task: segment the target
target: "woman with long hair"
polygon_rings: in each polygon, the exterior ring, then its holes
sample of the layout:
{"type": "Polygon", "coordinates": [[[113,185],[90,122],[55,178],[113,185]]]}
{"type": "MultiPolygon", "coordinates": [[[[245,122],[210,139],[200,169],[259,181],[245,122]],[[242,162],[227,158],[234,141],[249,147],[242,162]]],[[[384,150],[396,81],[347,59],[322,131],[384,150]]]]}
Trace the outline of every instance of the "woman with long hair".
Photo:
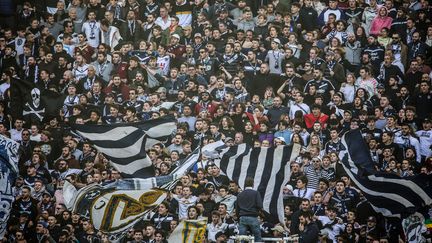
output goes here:
{"type": "Polygon", "coordinates": [[[273,106],[273,102],[275,95],[273,88],[269,86],[270,87],[266,87],[264,94],[263,101],[262,99],[262,104],[263,104],[265,109],[268,109],[273,106]]]}
{"type": "Polygon", "coordinates": [[[220,104],[216,106],[215,113],[213,115],[213,122],[218,123],[220,123],[223,117],[225,116],[226,112],[224,106],[221,104],[220,104]]]}
{"type": "Polygon", "coordinates": [[[318,147],[321,151],[323,147],[323,145],[321,143],[320,137],[316,134],[312,133],[310,137],[310,140],[308,145],[307,148],[308,152],[312,147],[318,147]]]}
{"type": "Polygon", "coordinates": [[[187,214],[187,219],[190,220],[197,220],[200,214],[200,210],[195,206],[190,206],[187,211],[188,211],[187,214]]]}
{"type": "MultiPolygon", "coordinates": [[[[270,130],[271,127],[269,123],[267,122],[264,122],[260,123],[260,129],[258,133],[258,139],[262,144],[265,139],[269,144],[273,144],[274,136],[273,132],[271,131],[270,130]]],[[[266,145],[267,143],[267,142],[265,143],[266,145]]]]}
{"type": "Polygon", "coordinates": [[[356,232],[354,226],[355,225],[351,223],[347,223],[344,231],[341,235],[342,239],[343,242],[348,243],[355,243],[359,242],[359,236],[356,232]]]}
{"type": "Polygon", "coordinates": [[[356,91],[358,87],[355,83],[356,79],[355,75],[352,73],[348,73],[346,76],[346,81],[341,85],[340,92],[344,95],[346,103],[352,103],[354,99],[356,91]]]}
{"type": "Polygon", "coordinates": [[[297,133],[293,133],[292,137],[291,138],[291,144],[301,144],[299,145],[304,146],[303,140],[299,134],[297,133]]]}
{"type": "Polygon", "coordinates": [[[234,138],[236,131],[234,128],[234,123],[232,119],[228,116],[223,116],[219,123],[219,130],[225,137],[225,138],[229,137],[234,138]]]}
{"type": "Polygon", "coordinates": [[[355,30],[355,34],[356,40],[360,41],[362,47],[365,47],[367,44],[367,37],[366,32],[364,27],[360,26],[358,26],[355,30]]]}
{"type": "Polygon", "coordinates": [[[236,131],[244,131],[244,124],[249,121],[250,122],[252,123],[254,120],[253,115],[246,111],[246,107],[244,103],[238,103],[234,104],[234,114],[231,115],[231,117],[234,123],[234,127],[236,131]]]}
{"type": "Polygon", "coordinates": [[[258,131],[260,130],[260,126],[259,124],[263,122],[268,122],[269,120],[265,114],[264,116],[264,107],[261,105],[257,105],[253,110],[254,128],[257,132],[258,131]]]}

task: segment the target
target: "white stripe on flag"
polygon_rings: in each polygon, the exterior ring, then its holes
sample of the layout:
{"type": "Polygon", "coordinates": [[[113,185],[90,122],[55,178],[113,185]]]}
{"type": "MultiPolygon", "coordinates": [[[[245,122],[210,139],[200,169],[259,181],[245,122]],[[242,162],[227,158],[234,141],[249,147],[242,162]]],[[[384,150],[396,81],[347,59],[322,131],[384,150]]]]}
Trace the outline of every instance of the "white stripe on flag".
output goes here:
{"type": "Polygon", "coordinates": [[[152,164],[151,160],[148,157],[141,159],[133,161],[132,161],[126,165],[122,165],[111,161],[111,163],[116,169],[122,173],[129,174],[133,174],[137,171],[146,167],[148,167],[152,165],[152,164]]]}
{"type": "Polygon", "coordinates": [[[136,131],[140,129],[137,128],[132,126],[121,126],[123,127],[119,127],[113,128],[103,133],[89,133],[78,130],[78,133],[82,136],[92,141],[118,141],[118,140],[123,138],[136,131]]]}
{"type": "Polygon", "coordinates": [[[378,212],[387,217],[395,217],[399,218],[402,216],[399,214],[394,214],[389,210],[385,208],[381,207],[375,207],[373,204],[369,203],[370,206],[377,212],[378,212]]]}
{"type": "Polygon", "coordinates": [[[222,156],[227,150],[227,149],[219,153],[220,152],[216,151],[217,148],[225,145],[224,142],[223,142],[219,140],[219,141],[211,143],[206,145],[202,148],[201,153],[207,157],[207,158],[214,159],[219,158],[219,156],[222,156]]]}
{"type": "Polygon", "coordinates": [[[246,144],[241,144],[238,148],[237,153],[233,156],[229,158],[228,166],[227,167],[226,171],[226,175],[231,178],[233,177],[233,172],[236,164],[235,161],[240,155],[246,151],[246,144]]]}
{"type": "MultiPolygon", "coordinates": [[[[295,161],[295,160],[300,153],[301,149],[302,146],[299,144],[296,143],[292,145],[292,149],[289,161],[292,162],[290,161],[295,161]]],[[[289,162],[288,164],[290,164],[289,162]]]]}
{"type": "Polygon", "coordinates": [[[159,140],[148,137],[146,139],[145,148],[146,150],[150,149],[156,144],[161,143],[161,141],[159,140]]]}
{"type": "MultiPolygon", "coordinates": [[[[273,155],[271,177],[270,177],[265,191],[265,195],[263,198],[263,206],[266,211],[270,211],[270,204],[272,199],[272,195],[275,193],[280,194],[279,192],[274,190],[276,181],[276,175],[281,169],[281,163],[283,152],[283,146],[279,146],[274,149],[273,155]]],[[[269,149],[264,149],[267,150],[269,149]]]]}
{"type": "Polygon", "coordinates": [[[101,152],[111,157],[120,159],[127,158],[137,155],[141,151],[141,147],[144,139],[144,136],[143,136],[139,139],[133,144],[127,147],[113,148],[108,148],[102,147],[95,145],[96,148],[101,152]]]}
{"type": "Polygon", "coordinates": [[[154,137],[158,137],[171,135],[172,131],[176,129],[176,125],[175,122],[167,122],[153,127],[146,131],[145,132],[147,136],[154,137]]]}
{"type": "Polygon", "coordinates": [[[261,179],[263,174],[264,168],[266,165],[266,163],[267,149],[261,149],[257,160],[257,167],[254,180],[255,189],[258,189],[259,184],[261,183],[261,179]]]}
{"type": "MultiPolygon", "coordinates": [[[[289,182],[291,174],[291,163],[287,163],[285,166],[284,171],[284,181],[281,187],[281,193],[282,193],[284,186],[289,182]]],[[[282,195],[280,195],[278,200],[277,203],[277,208],[284,208],[282,195]]],[[[284,222],[284,214],[282,213],[278,213],[279,221],[280,222],[284,222]]],[[[296,153],[297,150],[294,149],[300,149],[300,146],[293,146],[292,150],[292,154],[296,153]]],[[[293,159],[290,159],[290,161],[293,161],[293,159]]],[[[298,153],[297,154],[298,156],[298,153]]]]}
{"type": "Polygon", "coordinates": [[[250,165],[250,158],[252,150],[250,150],[248,154],[243,157],[242,162],[241,168],[241,172],[239,176],[238,183],[242,185],[244,185],[245,180],[247,175],[248,168],[250,165]]]}

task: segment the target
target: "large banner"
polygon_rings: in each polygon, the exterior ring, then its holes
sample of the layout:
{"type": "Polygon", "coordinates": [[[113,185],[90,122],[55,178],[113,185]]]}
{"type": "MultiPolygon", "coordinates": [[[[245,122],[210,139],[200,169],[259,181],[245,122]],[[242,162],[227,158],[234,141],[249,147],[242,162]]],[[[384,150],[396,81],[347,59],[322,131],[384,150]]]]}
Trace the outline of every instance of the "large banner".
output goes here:
{"type": "Polygon", "coordinates": [[[205,217],[205,219],[193,220],[185,220],[180,223],[174,230],[172,234],[170,236],[168,240],[169,243],[188,243],[205,242],[205,236],[207,220],[205,217]]]}
{"type": "Polygon", "coordinates": [[[7,222],[9,218],[12,205],[14,198],[12,187],[15,180],[18,174],[18,164],[19,156],[18,152],[19,148],[19,144],[16,142],[1,135],[0,136],[0,240],[3,239],[4,235],[6,231],[7,222]]]}
{"type": "Polygon", "coordinates": [[[143,216],[152,210],[165,200],[167,196],[167,191],[159,189],[139,189],[137,188],[123,189],[95,184],[84,187],[75,193],[73,189],[73,185],[66,181],[64,186],[65,202],[68,206],[72,205],[73,211],[91,220],[96,229],[111,235],[117,235],[126,232],[132,225],[141,220],[143,216]]]}

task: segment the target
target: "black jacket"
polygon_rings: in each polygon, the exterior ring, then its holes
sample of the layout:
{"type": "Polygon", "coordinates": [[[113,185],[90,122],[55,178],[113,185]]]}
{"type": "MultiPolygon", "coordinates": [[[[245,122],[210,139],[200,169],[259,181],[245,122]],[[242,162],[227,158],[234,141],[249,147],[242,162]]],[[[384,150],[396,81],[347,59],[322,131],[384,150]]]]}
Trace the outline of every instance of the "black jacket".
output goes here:
{"type": "Polygon", "coordinates": [[[236,211],[238,216],[244,216],[257,217],[259,212],[263,207],[263,202],[260,194],[258,191],[248,188],[243,191],[237,196],[236,207],[236,211]]]}
{"type": "Polygon", "coordinates": [[[277,90],[280,85],[279,78],[280,80],[279,75],[267,73],[263,74],[259,72],[260,73],[257,73],[252,80],[251,87],[251,95],[259,95],[260,97],[264,97],[264,93],[267,86],[269,86],[273,87],[273,90],[277,90]]]}
{"type": "Polygon", "coordinates": [[[310,222],[312,223],[307,224],[302,232],[300,233],[299,238],[299,243],[303,243],[316,242],[318,241],[319,232],[320,232],[318,227],[316,223],[314,222],[310,222]]]}
{"type": "Polygon", "coordinates": [[[301,25],[302,25],[302,29],[307,31],[311,31],[317,28],[318,26],[318,21],[317,23],[318,18],[318,14],[316,10],[312,7],[303,7],[300,9],[299,16],[300,16],[299,20],[301,25]]]}

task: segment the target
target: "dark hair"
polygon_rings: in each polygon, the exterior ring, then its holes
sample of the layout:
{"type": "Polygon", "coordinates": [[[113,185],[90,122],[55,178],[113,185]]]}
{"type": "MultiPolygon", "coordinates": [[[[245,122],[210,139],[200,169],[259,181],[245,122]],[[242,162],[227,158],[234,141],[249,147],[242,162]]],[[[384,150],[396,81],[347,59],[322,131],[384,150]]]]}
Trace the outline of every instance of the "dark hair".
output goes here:
{"type": "Polygon", "coordinates": [[[305,218],[309,218],[309,220],[312,216],[312,214],[310,210],[305,211],[301,210],[300,211],[299,217],[301,216],[305,218]]]}
{"type": "Polygon", "coordinates": [[[253,187],[254,185],[254,179],[250,177],[247,177],[245,180],[245,188],[248,187],[253,187]]]}

